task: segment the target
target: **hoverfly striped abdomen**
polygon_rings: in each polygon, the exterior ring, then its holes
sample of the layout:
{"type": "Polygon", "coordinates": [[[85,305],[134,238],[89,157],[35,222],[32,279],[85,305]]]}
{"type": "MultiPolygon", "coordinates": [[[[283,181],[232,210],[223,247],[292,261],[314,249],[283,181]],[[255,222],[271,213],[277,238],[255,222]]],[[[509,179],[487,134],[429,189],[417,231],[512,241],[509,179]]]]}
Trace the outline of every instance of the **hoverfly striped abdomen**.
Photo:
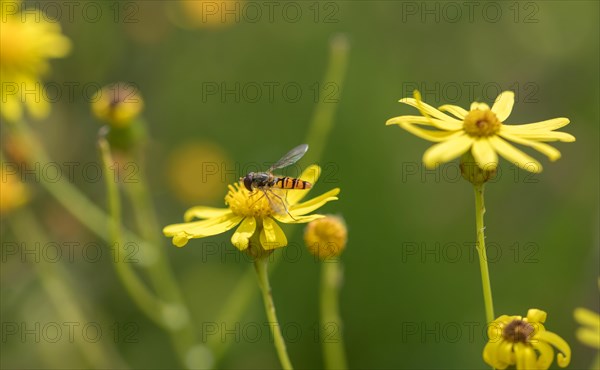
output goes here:
{"type": "Polygon", "coordinates": [[[309,189],[313,186],[311,183],[297,178],[287,177],[282,177],[280,178],[275,178],[273,187],[283,189],[309,189]]]}

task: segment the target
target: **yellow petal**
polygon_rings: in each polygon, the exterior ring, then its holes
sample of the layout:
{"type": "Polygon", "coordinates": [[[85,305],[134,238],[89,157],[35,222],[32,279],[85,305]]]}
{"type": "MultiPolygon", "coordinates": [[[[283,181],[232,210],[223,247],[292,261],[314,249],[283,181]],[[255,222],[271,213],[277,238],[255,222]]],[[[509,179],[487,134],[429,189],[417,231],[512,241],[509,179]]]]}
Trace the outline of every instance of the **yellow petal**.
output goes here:
{"type": "Polygon", "coordinates": [[[592,330],[586,327],[581,327],[576,330],[576,336],[579,341],[584,344],[593,348],[600,349],[600,331],[596,330],[592,330]]]}
{"type": "Polygon", "coordinates": [[[534,341],[530,344],[539,352],[539,356],[537,359],[537,369],[548,369],[552,363],[554,358],[554,351],[552,347],[548,344],[542,341],[534,341]]]}
{"type": "Polygon", "coordinates": [[[526,318],[528,323],[543,323],[545,322],[547,317],[547,313],[545,311],[537,309],[531,308],[533,309],[529,309],[526,318]]]}
{"type": "Polygon", "coordinates": [[[294,217],[304,215],[313,211],[319,208],[325,204],[330,201],[337,200],[337,196],[341,190],[339,188],[335,188],[331,190],[316,197],[302,203],[297,204],[290,207],[290,212],[294,217]]]}
{"type": "Polygon", "coordinates": [[[188,222],[195,218],[202,219],[206,219],[218,217],[222,216],[231,211],[226,208],[217,208],[201,206],[197,206],[189,209],[185,212],[184,217],[184,221],[188,222]]]}
{"type": "Polygon", "coordinates": [[[512,365],[516,363],[515,355],[513,349],[513,343],[509,341],[502,340],[498,346],[498,350],[496,356],[499,363],[503,364],[504,367],[512,365]]]}
{"type": "Polygon", "coordinates": [[[509,125],[502,125],[500,132],[500,135],[507,133],[526,139],[546,142],[550,141],[573,142],[577,139],[572,135],[564,132],[560,132],[543,130],[535,130],[521,129],[520,127],[509,125]]]}
{"type": "Polygon", "coordinates": [[[470,108],[471,111],[476,110],[490,110],[490,108],[486,103],[472,102],[470,108]]]}
{"type": "Polygon", "coordinates": [[[313,184],[315,184],[318,180],[322,172],[320,166],[316,165],[317,164],[313,164],[309,166],[302,172],[302,173],[299,178],[304,181],[307,181],[313,184]]]}
{"type": "Polygon", "coordinates": [[[585,308],[576,308],[574,311],[574,317],[577,322],[582,325],[589,326],[596,329],[600,330],[600,315],[597,313],[585,308]]]}
{"type": "Polygon", "coordinates": [[[452,124],[450,125],[445,122],[435,118],[420,116],[404,115],[406,116],[402,116],[394,117],[386,121],[386,125],[396,124],[400,125],[403,124],[416,124],[430,127],[434,127],[444,131],[456,131],[462,128],[452,124]]]}
{"type": "Polygon", "coordinates": [[[496,356],[496,347],[498,346],[498,342],[489,342],[484,346],[483,353],[483,358],[486,363],[491,366],[495,368],[502,369],[502,367],[497,363],[496,356]]]}
{"type": "Polygon", "coordinates": [[[525,170],[535,173],[538,173],[542,171],[542,165],[536,160],[510,144],[504,140],[497,136],[490,136],[488,139],[493,148],[503,157],[510,162],[525,170]]]}
{"type": "Polygon", "coordinates": [[[440,164],[451,160],[466,152],[471,146],[474,140],[469,136],[463,133],[462,135],[454,137],[444,142],[434,145],[425,151],[423,158],[425,165],[430,168],[435,167],[440,164]]]}
{"type": "Polygon", "coordinates": [[[417,102],[417,100],[413,98],[402,98],[400,102],[414,107],[418,109],[422,108],[425,113],[432,117],[438,120],[432,120],[433,125],[443,130],[459,130],[462,126],[462,122],[421,101],[422,102],[417,102]]]}
{"type": "Polygon", "coordinates": [[[532,338],[539,340],[544,341],[552,345],[558,349],[561,353],[557,353],[557,362],[560,367],[565,367],[569,365],[571,357],[571,351],[570,347],[566,341],[555,333],[547,331],[540,331],[532,338]]]}
{"type": "Polygon", "coordinates": [[[496,168],[498,163],[498,157],[495,151],[487,139],[478,139],[473,142],[472,152],[473,156],[479,167],[485,170],[492,170],[496,168]]]}
{"type": "Polygon", "coordinates": [[[291,217],[286,213],[282,215],[278,214],[273,214],[273,218],[282,223],[293,224],[307,223],[315,220],[326,216],[320,214],[316,214],[304,216],[297,215],[291,212],[294,218],[291,217]]]}
{"type": "Polygon", "coordinates": [[[162,229],[165,236],[174,236],[182,233],[183,232],[192,238],[199,238],[219,234],[224,232],[236,226],[244,217],[233,215],[230,211],[228,214],[215,218],[206,220],[169,225],[162,229]]]}
{"type": "Polygon", "coordinates": [[[439,110],[444,112],[444,111],[452,114],[458,118],[462,120],[465,118],[468,113],[468,111],[463,108],[459,106],[453,105],[443,105],[438,108],[439,110]]]}
{"type": "Polygon", "coordinates": [[[536,363],[537,361],[536,354],[532,347],[526,344],[522,343],[516,343],[514,346],[514,350],[516,361],[516,368],[519,370],[523,369],[524,370],[529,370],[536,369],[536,363]]]}
{"type": "Polygon", "coordinates": [[[570,120],[567,118],[562,117],[526,124],[512,124],[507,126],[517,128],[524,130],[547,130],[552,131],[563,127],[569,124],[570,120]]]}
{"type": "Polygon", "coordinates": [[[504,369],[513,363],[510,362],[511,357],[512,347],[511,343],[510,343],[500,339],[493,341],[489,341],[485,346],[483,352],[483,358],[486,363],[492,366],[497,369],[504,369]]]}
{"type": "Polygon", "coordinates": [[[265,250],[270,250],[286,246],[287,244],[287,239],[283,231],[275,221],[272,218],[268,217],[263,219],[263,229],[260,235],[260,240],[261,244],[265,250]]]}
{"type": "Polygon", "coordinates": [[[496,115],[499,120],[503,122],[508,118],[511,112],[514,105],[514,92],[510,91],[503,91],[497,98],[491,109],[496,115]]]}
{"type": "Polygon", "coordinates": [[[462,132],[462,130],[454,131],[444,131],[425,129],[419,127],[414,124],[406,122],[398,122],[398,125],[407,131],[411,133],[420,138],[434,142],[441,142],[447,140],[452,137],[460,135],[462,132]]]}
{"type": "Polygon", "coordinates": [[[256,229],[256,221],[254,217],[246,217],[239,226],[234,233],[231,239],[232,244],[238,248],[241,251],[245,250],[248,247],[250,238],[254,233],[256,229]]]}
{"type": "Polygon", "coordinates": [[[555,161],[561,157],[561,153],[555,148],[549,145],[544,143],[526,139],[515,135],[509,134],[505,132],[501,132],[499,135],[506,139],[519,144],[528,146],[540,152],[548,157],[551,161],[555,161]]]}
{"type": "Polygon", "coordinates": [[[173,235],[172,241],[173,245],[178,246],[176,247],[181,247],[185,246],[188,242],[190,238],[185,232],[182,232],[178,234],[174,236],[173,235]]]}

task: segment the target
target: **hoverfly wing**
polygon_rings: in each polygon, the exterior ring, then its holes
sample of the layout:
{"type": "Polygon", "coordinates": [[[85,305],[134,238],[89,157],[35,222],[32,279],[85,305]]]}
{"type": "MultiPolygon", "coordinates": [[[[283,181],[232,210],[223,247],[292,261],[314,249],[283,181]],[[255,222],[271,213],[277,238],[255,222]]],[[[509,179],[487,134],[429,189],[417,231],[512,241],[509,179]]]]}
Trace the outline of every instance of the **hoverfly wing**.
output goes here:
{"type": "Polygon", "coordinates": [[[301,144],[291,150],[286,154],[278,161],[269,168],[266,172],[272,172],[273,170],[283,168],[291,165],[298,161],[298,160],[304,156],[308,149],[308,144],[301,144]]]}

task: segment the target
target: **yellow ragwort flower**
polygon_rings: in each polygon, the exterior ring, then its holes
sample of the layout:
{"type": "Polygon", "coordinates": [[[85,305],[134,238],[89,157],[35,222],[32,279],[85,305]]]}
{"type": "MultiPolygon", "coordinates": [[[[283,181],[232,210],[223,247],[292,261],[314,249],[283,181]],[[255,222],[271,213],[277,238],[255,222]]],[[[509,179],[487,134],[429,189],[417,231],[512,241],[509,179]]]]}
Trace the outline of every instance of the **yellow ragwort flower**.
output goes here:
{"type": "MultiPolygon", "coordinates": [[[[250,192],[239,182],[229,186],[229,191],[225,198],[225,202],[229,207],[223,209],[200,206],[194,207],[185,212],[184,219],[185,223],[169,225],[163,229],[164,236],[173,237],[172,241],[175,246],[184,247],[190,239],[207,237],[225,232],[240,224],[230,240],[241,252],[249,247],[251,237],[258,231],[260,243],[263,249],[267,251],[286,246],[287,240],[285,234],[275,220],[284,223],[306,223],[325,216],[317,214],[306,215],[330,201],[338,199],[339,188],[333,189],[315,198],[299,203],[310,190],[290,190],[272,189],[276,196],[272,193],[268,199],[260,190],[250,192]],[[279,201],[283,201],[287,204],[283,208],[279,201]],[[192,221],[195,217],[201,221],[192,221]]],[[[299,179],[315,184],[320,173],[320,167],[316,165],[311,165],[303,172],[299,179]]]]}
{"type": "Polygon", "coordinates": [[[437,109],[421,101],[419,92],[415,91],[414,98],[404,98],[399,101],[417,108],[423,116],[400,116],[389,119],[385,125],[396,124],[415,135],[424,139],[437,143],[424,152],[423,160],[426,166],[432,168],[442,163],[455,159],[470,150],[479,167],[486,170],[494,170],[498,165],[498,153],[507,160],[528,171],[537,173],[542,170],[541,164],[535,159],[510,144],[509,141],[518,144],[528,146],[544,154],[553,162],[562,156],[559,151],[546,143],[552,141],[574,142],[575,137],[567,133],[553,131],[569,124],[569,118],[556,118],[530,124],[510,125],[504,123],[510,114],[514,104],[514,92],[506,91],[500,94],[491,108],[485,103],[473,102],[469,111],[454,105],[443,105],[437,109]]]}
{"type": "Polygon", "coordinates": [[[19,11],[22,6],[21,1],[14,1],[0,0],[0,22],[1,27],[0,38],[0,71],[2,86],[1,98],[3,107],[1,113],[6,120],[13,122],[20,120],[23,114],[23,107],[27,108],[31,115],[36,118],[44,118],[49,112],[49,103],[40,79],[49,69],[48,58],[60,58],[67,55],[71,46],[69,39],[62,35],[60,26],[58,22],[53,22],[40,12],[35,10],[19,11]]]}
{"type": "Polygon", "coordinates": [[[502,315],[488,325],[488,341],[483,351],[483,358],[486,363],[497,369],[504,369],[511,365],[516,365],[516,369],[548,369],[553,362],[554,352],[553,345],[561,352],[557,354],[557,362],[560,367],[565,367],[569,365],[571,357],[571,351],[567,342],[555,333],[546,330],[543,324],[547,315],[544,311],[537,309],[529,309],[527,317],[502,315]]]}

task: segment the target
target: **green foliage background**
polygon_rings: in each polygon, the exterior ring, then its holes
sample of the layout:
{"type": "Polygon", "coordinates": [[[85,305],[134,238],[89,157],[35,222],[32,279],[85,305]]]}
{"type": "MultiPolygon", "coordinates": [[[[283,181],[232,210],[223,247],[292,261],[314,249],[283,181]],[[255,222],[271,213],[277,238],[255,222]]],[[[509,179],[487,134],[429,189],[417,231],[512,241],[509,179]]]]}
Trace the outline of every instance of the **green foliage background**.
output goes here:
{"type": "MultiPolygon", "coordinates": [[[[224,27],[177,28],[172,21],[173,3],[138,1],[133,23],[123,23],[124,3],[116,23],[112,2],[101,3],[104,14],[96,24],[76,15],[74,21],[62,18],[63,33],[74,42],[70,57],[52,62],[53,71],[46,81],[62,85],[72,82],[103,85],[117,81],[135,82],[144,98],[150,140],[147,147],[149,184],[162,225],[179,222],[185,209],[194,205],[176,198],[168,182],[168,156],[176,147],[193,141],[213,142],[225,150],[230,165],[273,161],[305,138],[315,106],[313,84],[324,81],[330,38],[343,32],[351,45],[343,90],[334,95],[337,114],[321,163],[330,175],[313,189],[315,194],[340,186],[340,201],[328,204],[323,212],[343,214],[349,227],[349,243],[343,258],[345,276],[341,304],[348,360],[351,368],[483,368],[484,314],[478,263],[471,244],[475,241],[474,200],[470,185],[456,177],[456,165],[450,164],[437,171],[422,172],[420,158],[430,144],[384,122],[391,117],[417,111],[396,102],[419,86],[427,103],[437,106],[450,102],[467,108],[472,99],[492,104],[498,87],[517,90],[517,101],[508,123],[527,123],[562,116],[570,117],[571,124],[563,129],[578,138],[574,144],[555,144],[564,156],[554,164],[537,154],[545,168],[541,174],[532,176],[502,161],[500,178],[487,186],[486,240],[500,255],[489,263],[497,314],[524,315],[530,307],[548,311],[547,328],[568,340],[574,353],[571,368],[588,368],[596,352],[576,342],[573,308],[583,306],[598,312],[599,240],[599,3],[594,1],[494,2],[486,17],[482,11],[488,3],[479,1],[471,21],[461,2],[345,1],[316,4],[321,13],[315,23],[314,2],[297,2],[303,13],[298,23],[289,22],[276,7],[272,23],[265,16],[254,24],[245,18],[224,27]],[[303,95],[294,103],[287,101],[276,87],[273,102],[265,95],[256,103],[232,96],[202,95],[205,84],[266,83],[298,83],[303,95]],[[423,12],[424,7],[439,8],[438,17],[423,12]],[[497,22],[492,21],[495,7],[503,11],[497,22]],[[329,11],[334,24],[323,22],[329,11]],[[418,14],[406,13],[413,4],[418,14]]],[[[171,368],[179,366],[166,334],[145,318],[123,290],[108,257],[96,263],[63,261],[93,322],[137,324],[134,344],[115,336],[119,354],[133,368],[171,368]]],[[[322,367],[321,340],[317,335],[319,266],[302,246],[301,229],[285,226],[291,245],[289,250],[276,252],[282,263],[270,274],[280,321],[292,340],[298,327],[298,339],[287,341],[292,362],[299,368],[322,367]]],[[[251,264],[229,244],[230,233],[205,240],[193,240],[182,250],[163,242],[192,312],[201,339],[222,310],[225,300],[251,264]]],[[[74,98],[61,97],[47,120],[32,124],[57,162],[98,162],[95,143],[98,127],[83,91],[76,88],[74,98]]],[[[29,264],[14,257],[2,261],[2,322],[58,321],[29,264]]],[[[241,335],[226,334],[232,345],[219,366],[223,368],[278,368],[277,358],[267,333],[262,303],[257,295],[238,322],[226,325],[241,335]],[[263,333],[256,343],[243,333],[257,323],[263,333]]],[[[1,343],[3,368],[87,368],[72,342],[38,343],[10,336],[1,343]]],[[[89,242],[98,241],[39,187],[31,206],[52,232],[56,242],[89,242]]],[[[106,207],[103,183],[76,179],[75,184],[101,207],[106,207]]],[[[227,184],[241,173],[229,176],[221,194],[205,204],[222,207],[227,184]]],[[[14,241],[3,226],[2,241],[14,241]]],[[[103,324],[108,341],[115,332],[103,324]]]]}

